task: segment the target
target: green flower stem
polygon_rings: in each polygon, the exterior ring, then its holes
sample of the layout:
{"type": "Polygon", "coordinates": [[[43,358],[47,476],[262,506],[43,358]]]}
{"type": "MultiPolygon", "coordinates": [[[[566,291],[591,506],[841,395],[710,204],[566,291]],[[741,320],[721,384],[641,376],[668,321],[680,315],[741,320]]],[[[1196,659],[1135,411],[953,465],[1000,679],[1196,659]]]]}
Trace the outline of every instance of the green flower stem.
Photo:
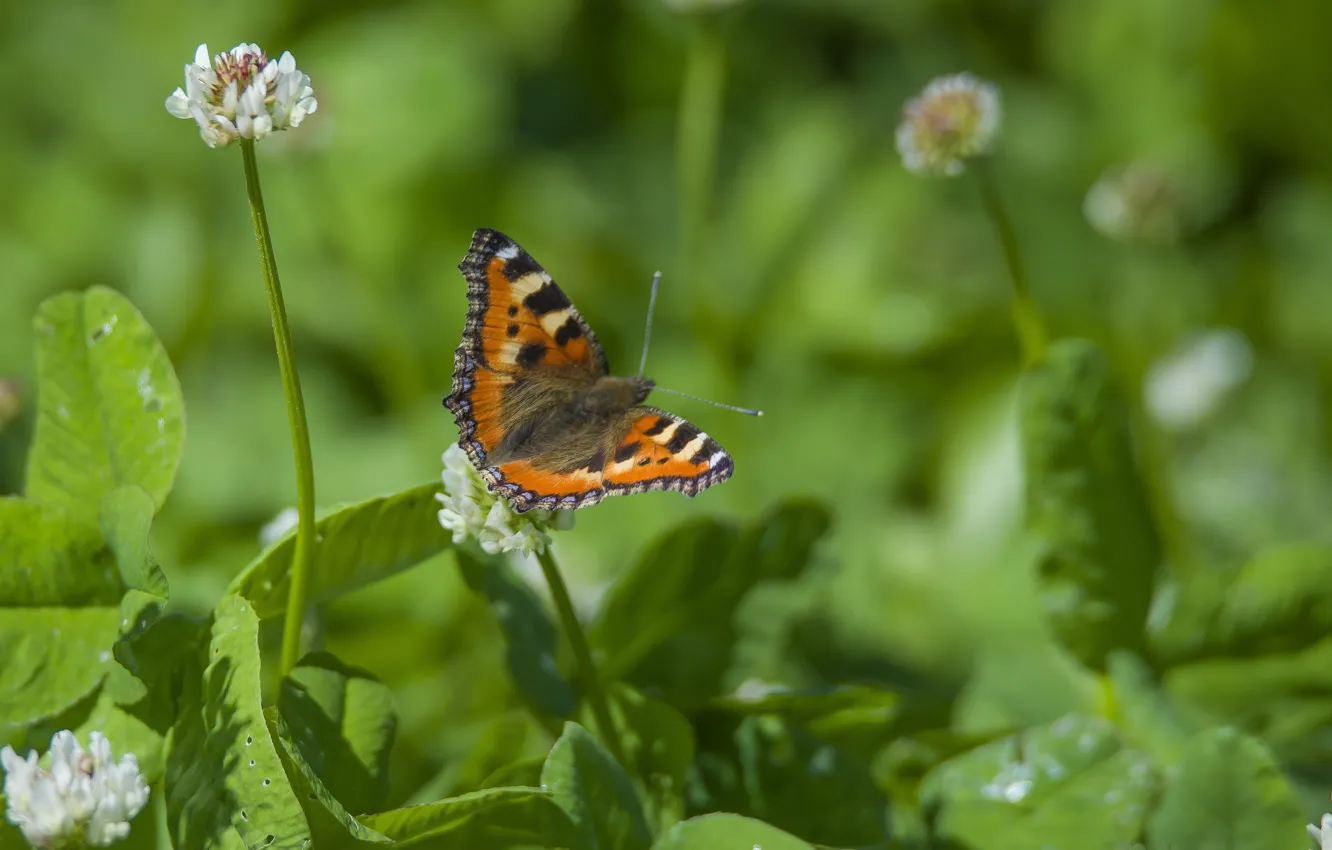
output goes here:
{"type": "Polygon", "coordinates": [[[240,143],[243,156],[246,182],[255,233],[266,285],[295,458],[298,522],[283,634],[281,670],[284,675],[294,668],[301,655],[302,620],[306,605],[308,580],[316,536],[314,515],[315,499],[314,472],[308,427],[292,342],[265,210],[252,140],[242,139],[240,143]]]}
{"type": "Polygon", "coordinates": [[[676,155],[678,205],[683,275],[693,281],[700,272],[702,241],[708,222],[721,123],[726,67],[724,43],[716,23],[710,15],[697,15],[694,20],[695,30],[687,58],[682,81],[677,122],[676,155]]]}
{"type": "Polygon", "coordinates": [[[574,611],[568,591],[553,555],[548,547],[538,554],[538,559],[556,607],[559,619],[573,649],[584,695],[589,703],[604,742],[613,756],[621,765],[629,766],[610,712],[608,702],[597,673],[585,635],[574,611]]]}
{"type": "Polygon", "coordinates": [[[1016,234],[999,194],[992,175],[986,163],[977,161],[968,166],[976,176],[985,209],[997,231],[1008,270],[1013,294],[1012,310],[1022,352],[1024,365],[1029,367],[1043,361],[1047,344],[1047,336],[1041,316],[1031,295],[1026,272],[1016,234]]]}

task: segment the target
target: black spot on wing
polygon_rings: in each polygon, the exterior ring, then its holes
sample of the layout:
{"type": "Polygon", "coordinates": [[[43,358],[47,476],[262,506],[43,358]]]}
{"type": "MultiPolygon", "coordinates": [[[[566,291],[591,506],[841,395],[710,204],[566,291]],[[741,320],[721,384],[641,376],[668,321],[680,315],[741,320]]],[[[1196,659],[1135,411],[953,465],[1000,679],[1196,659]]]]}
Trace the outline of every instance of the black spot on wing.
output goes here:
{"type": "Polygon", "coordinates": [[[604,449],[600,449],[580,468],[594,473],[601,472],[605,465],[605,453],[604,449]]]}
{"type": "Polygon", "coordinates": [[[527,368],[535,367],[543,358],[546,352],[546,346],[542,343],[534,342],[522,345],[519,350],[516,359],[517,365],[527,368]]]}
{"type": "Polygon", "coordinates": [[[701,433],[700,429],[693,425],[687,422],[681,422],[673,434],[671,440],[666,444],[666,448],[673,453],[678,453],[684,449],[691,441],[701,433]]]}
{"type": "Polygon", "coordinates": [[[510,305],[507,310],[508,317],[515,317],[518,315],[519,309],[516,305],[510,305]]]}
{"type": "Polygon", "coordinates": [[[570,316],[558,329],[555,335],[555,341],[557,345],[563,346],[571,340],[581,337],[583,333],[581,326],[575,317],[570,316]]]}
{"type": "Polygon", "coordinates": [[[689,459],[690,463],[696,466],[701,466],[707,464],[712,457],[721,451],[721,447],[715,440],[708,438],[704,442],[700,449],[689,459]]]}
{"type": "Polygon", "coordinates": [[[516,336],[519,331],[519,326],[516,324],[511,324],[507,326],[506,332],[507,336],[511,338],[516,336]]]}
{"type": "Polygon", "coordinates": [[[620,463],[635,457],[641,444],[636,441],[623,444],[617,448],[614,457],[615,462],[620,463]]]}
{"type": "Polygon", "coordinates": [[[657,420],[651,427],[644,431],[644,435],[650,437],[655,436],[663,432],[670,425],[673,420],[664,416],[660,416],[657,420]]]}
{"type": "Polygon", "coordinates": [[[522,303],[537,316],[565,309],[571,306],[571,303],[559,288],[552,281],[545,281],[542,286],[527,296],[522,303]]]}
{"type": "Polygon", "coordinates": [[[514,281],[534,272],[541,273],[542,269],[526,251],[519,249],[517,256],[506,260],[503,270],[504,276],[510,281],[514,281]]]}

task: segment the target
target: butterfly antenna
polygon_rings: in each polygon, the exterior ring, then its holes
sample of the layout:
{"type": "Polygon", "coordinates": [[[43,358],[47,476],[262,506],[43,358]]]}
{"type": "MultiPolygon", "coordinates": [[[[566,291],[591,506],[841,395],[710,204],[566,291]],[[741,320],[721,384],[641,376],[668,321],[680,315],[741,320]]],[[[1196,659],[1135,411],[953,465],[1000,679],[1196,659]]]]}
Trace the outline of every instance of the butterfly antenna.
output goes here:
{"type": "Polygon", "coordinates": [[[661,271],[654,273],[651,289],[650,300],[647,315],[644,340],[638,377],[642,378],[644,374],[650,339],[653,316],[659,283],[661,278],[661,271]]]}
{"type": "Polygon", "coordinates": [[[721,408],[748,415],[755,416],[763,416],[762,410],[744,408],[714,401],[678,391],[660,387],[654,387],[654,391],[675,395],[721,408]]]}

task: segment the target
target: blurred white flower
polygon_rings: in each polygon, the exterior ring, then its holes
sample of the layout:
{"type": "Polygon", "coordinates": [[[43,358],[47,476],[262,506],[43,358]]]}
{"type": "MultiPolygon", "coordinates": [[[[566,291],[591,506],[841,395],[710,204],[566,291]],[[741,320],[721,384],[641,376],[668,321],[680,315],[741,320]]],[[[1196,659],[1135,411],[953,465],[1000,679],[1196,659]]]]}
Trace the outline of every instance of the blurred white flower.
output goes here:
{"type": "Polygon", "coordinates": [[[1321,825],[1308,824],[1307,829],[1313,838],[1319,845],[1319,850],[1332,850],[1332,814],[1324,814],[1321,819],[1321,825]]]}
{"type": "Polygon", "coordinates": [[[225,146],[239,138],[260,140],[273,131],[297,127],[318,105],[308,76],[297,69],[292,53],[284,52],[278,60],[269,60],[257,44],[243,44],[211,58],[206,44],[197,47],[194,62],[184,67],[185,87],[176,89],[165,101],[166,109],[174,116],[195,121],[205,142],[211,147],[225,146]]]}
{"type": "Polygon", "coordinates": [[[260,528],[259,535],[260,545],[266,548],[276,542],[297,526],[299,517],[298,509],[292,507],[286,507],[271,520],[260,528]]]}
{"type": "Polygon", "coordinates": [[[1197,425],[1214,412],[1227,395],[1247,379],[1252,368],[1252,350],[1246,338],[1241,332],[1229,329],[1207,331],[1192,338],[1175,353],[1155,363],[1145,377],[1144,388],[1145,407],[1154,420],[1163,427],[1172,430],[1186,430],[1197,425]]]}
{"type": "Polygon", "coordinates": [[[452,533],[454,543],[459,544],[470,538],[475,540],[486,553],[519,552],[525,556],[543,552],[551,541],[547,531],[571,529],[573,522],[572,511],[546,511],[536,510],[521,514],[512,511],[505,500],[490,492],[464,451],[454,443],[442,454],[444,492],[435,495],[442,505],[438,513],[439,523],[452,533]]]}
{"type": "Polygon", "coordinates": [[[1169,242],[1178,238],[1183,229],[1183,212],[1179,186],[1164,169],[1148,163],[1140,162],[1106,171],[1089,190],[1084,200],[1083,212],[1091,226],[1104,236],[1121,241],[1135,241],[1169,242]]]}
{"type": "Polygon", "coordinates": [[[149,791],[133,754],[126,754],[115,764],[108,740],[99,732],[89,733],[89,751],[84,751],[72,733],[66,730],[55,733],[49,745],[50,770],[41,768],[35,750],[21,759],[9,745],[0,751],[0,760],[5,772],[4,791],[7,801],[7,819],[19,828],[29,843],[36,848],[61,848],[81,846],[108,846],[125,838],[130,832],[130,822],[146,804],[149,791]]]}
{"type": "Polygon", "coordinates": [[[956,177],[965,171],[964,160],[988,153],[999,133],[1002,113],[998,88],[966,72],[935,79],[917,96],[906,103],[896,134],[896,143],[905,167],[913,173],[956,177]]]}

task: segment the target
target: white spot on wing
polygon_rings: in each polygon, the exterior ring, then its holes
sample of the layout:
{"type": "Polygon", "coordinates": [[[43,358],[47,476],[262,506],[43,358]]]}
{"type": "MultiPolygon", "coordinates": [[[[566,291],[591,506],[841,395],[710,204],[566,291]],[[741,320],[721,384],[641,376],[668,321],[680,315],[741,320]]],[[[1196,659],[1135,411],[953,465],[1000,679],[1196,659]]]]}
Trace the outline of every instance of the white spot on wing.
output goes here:
{"type": "Polygon", "coordinates": [[[512,243],[507,245],[503,248],[496,252],[496,255],[501,258],[508,260],[516,258],[518,255],[520,250],[517,245],[512,243]]]}
{"type": "Polygon", "coordinates": [[[708,465],[710,469],[715,466],[726,457],[725,451],[718,451],[709,458],[708,465]]]}

